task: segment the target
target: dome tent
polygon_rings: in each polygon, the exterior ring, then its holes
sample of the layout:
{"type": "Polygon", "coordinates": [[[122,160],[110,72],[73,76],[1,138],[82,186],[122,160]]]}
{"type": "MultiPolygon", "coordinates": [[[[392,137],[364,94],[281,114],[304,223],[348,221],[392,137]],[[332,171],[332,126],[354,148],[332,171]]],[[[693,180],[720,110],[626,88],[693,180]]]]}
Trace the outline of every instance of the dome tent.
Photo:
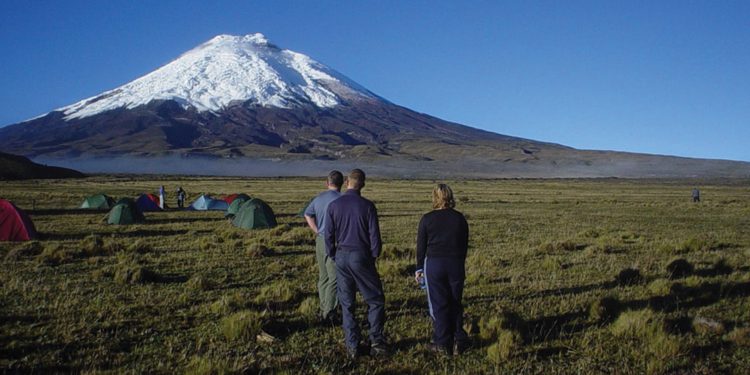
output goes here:
{"type": "Polygon", "coordinates": [[[108,224],[112,224],[125,225],[145,222],[145,218],[134,200],[130,198],[123,198],[117,202],[115,206],[110,211],[107,219],[108,224]]]}
{"type": "Polygon", "coordinates": [[[91,209],[98,210],[96,209],[104,210],[104,209],[108,210],[112,208],[115,204],[115,200],[112,198],[102,193],[86,197],[83,202],[79,208],[84,209],[91,209]]]}
{"type": "Polygon", "coordinates": [[[241,194],[235,197],[227,209],[225,216],[229,218],[233,218],[237,213],[242,204],[252,199],[252,198],[245,194],[241,194]]]}
{"type": "Polygon", "coordinates": [[[136,199],[136,203],[139,209],[143,212],[156,211],[160,211],[162,210],[159,205],[159,197],[153,194],[143,193],[136,199]]]}
{"type": "Polygon", "coordinates": [[[192,203],[187,209],[194,210],[199,210],[203,211],[208,210],[214,210],[225,211],[229,206],[226,201],[219,199],[215,199],[207,195],[203,194],[192,203]]]}
{"type": "Polygon", "coordinates": [[[255,198],[243,203],[240,207],[232,222],[233,225],[240,228],[247,229],[274,228],[277,224],[276,219],[272,209],[263,201],[257,198],[255,198]]]}
{"type": "Polygon", "coordinates": [[[27,241],[37,237],[37,233],[33,223],[26,213],[8,200],[0,199],[0,241],[27,241]]]}

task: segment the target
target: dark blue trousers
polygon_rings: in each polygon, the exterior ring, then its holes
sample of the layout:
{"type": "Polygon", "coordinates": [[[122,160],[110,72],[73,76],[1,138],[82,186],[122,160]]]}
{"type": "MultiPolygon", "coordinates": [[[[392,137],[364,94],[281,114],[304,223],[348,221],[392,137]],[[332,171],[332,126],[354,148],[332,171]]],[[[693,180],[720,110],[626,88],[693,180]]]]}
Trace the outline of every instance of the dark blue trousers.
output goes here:
{"type": "Polygon", "coordinates": [[[463,342],[468,340],[468,336],[463,327],[463,312],[462,299],[465,277],[465,259],[441,258],[425,258],[424,273],[426,278],[427,290],[430,314],[433,319],[433,343],[452,349],[454,342],[463,342]]]}
{"type": "Polygon", "coordinates": [[[342,309],[342,319],[346,346],[350,348],[356,348],[361,339],[361,331],[355,318],[356,302],[356,291],[360,292],[368,306],[368,318],[370,330],[370,344],[385,343],[384,335],[385,311],[385,299],[381,281],[375,266],[375,260],[368,251],[339,251],[335,255],[335,259],[337,274],[337,285],[338,299],[342,309]]]}

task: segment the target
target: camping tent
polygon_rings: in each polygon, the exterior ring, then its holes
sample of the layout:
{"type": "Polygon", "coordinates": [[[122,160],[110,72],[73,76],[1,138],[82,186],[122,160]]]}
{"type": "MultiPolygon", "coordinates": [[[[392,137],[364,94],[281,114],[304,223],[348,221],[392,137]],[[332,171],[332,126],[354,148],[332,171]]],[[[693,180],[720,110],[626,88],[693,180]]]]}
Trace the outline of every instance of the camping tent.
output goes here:
{"type": "Polygon", "coordinates": [[[115,204],[115,200],[107,195],[101,193],[99,194],[93,195],[86,198],[84,200],[80,207],[82,209],[95,209],[108,210],[112,208],[115,204]]]}
{"type": "Polygon", "coordinates": [[[119,224],[126,225],[124,224],[144,223],[145,218],[134,200],[130,198],[124,198],[119,200],[116,204],[110,211],[108,217],[108,224],[119,224]]]}
{"type": "Polygon", "coordinates": [[[243,203],[252,199],[245,194],[239,194],[231,203],[227,209],[225,216],[231,218],[232,218],[236,215],[240,208],[243,203]]]}
{"type": "Polygon", "coordinates": [[[226,201],[218,199],[214,199],[209,196],[204,194],[202,195],[192,203],[188,209],[193,210],[216,210],[225,211],[229,206],[226,201]]]}
{"type": "Polygon", "coordinates": [[[251,197],[246,194],[242,193],[234,193],[236,194],[231,194],[223,198],[223,200],[227,202],[227,204],[231,205],[234,201],[235,200],[239,198],[243,198],[245,200],[249,200],[250,198],[251,197]]]}
{"type": "Polygon", "coordinates": [[[160,211],[161,209],[159,206],[159,197],[153,194],[144,193],[137,198],[136,203],[139,209],[143,212],[156,211],[160,211]]]}
{"type": "Polygon", "coordinates": [[[232,222],[233,225],[244,229],[273,228],[277,225],[276,219],[272,209],[262,200],[255,198],[243,203],[240,207],[232,222]]]}
{"type": "Polygon", "coordinates": [[[32,222],[26,213],[17,207],[11,202],[0,198],[0,241],[27,241],[37,237],[36,230],[32,222]]]}

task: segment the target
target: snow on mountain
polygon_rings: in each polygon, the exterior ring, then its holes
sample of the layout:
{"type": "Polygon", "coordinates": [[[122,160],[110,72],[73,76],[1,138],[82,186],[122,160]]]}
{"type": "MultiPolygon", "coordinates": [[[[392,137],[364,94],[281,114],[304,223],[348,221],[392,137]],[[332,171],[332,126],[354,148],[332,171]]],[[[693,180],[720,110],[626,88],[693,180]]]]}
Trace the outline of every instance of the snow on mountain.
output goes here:
{"type": "Polygon", "coordinates": [[[242,36],[220,35],[189,51],[170,63],[144,76],[122,86],[57,110],[64,112],[66,120],[85,118],[103,112],[123,107],[131,109],[155,100],[174,100],[186,108],[192,107],[201,112],[207,111],[216,112],[235,103],[247,102],[266,107],[290,108],[302,104],[312,104],[321,108],[332,107],[348,100],[379,99],[377,96],[335,71],[303,54],[279,48],[272,44],[260,33],[242,36]]]}

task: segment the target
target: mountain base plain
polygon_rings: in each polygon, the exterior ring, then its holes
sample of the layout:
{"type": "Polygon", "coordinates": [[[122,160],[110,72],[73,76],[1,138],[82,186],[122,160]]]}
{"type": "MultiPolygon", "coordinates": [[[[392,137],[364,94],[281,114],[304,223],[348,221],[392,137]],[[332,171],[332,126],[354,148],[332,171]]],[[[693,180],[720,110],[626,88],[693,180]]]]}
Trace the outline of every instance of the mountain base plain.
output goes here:
{"type": "MultiPolygon", "coordinates": [[[[0,181],[0,194],[28,212],[41,235],[39,241],[0,244],[0,372],[167,373],[215,374],[220,373],[448,373],[467,374],[490,373],[745,373],[750,364],[750,181],[734,179],[693,180],[567,179],[448,179],[457,196],[457,209],[466,215],[471,230],[464,301],[466,324],[475,345],[462,356],[437,356],[427,350],[431,332],[425,293],[413,281],[416,229],[421,215],[431,210],[430,193],[435,181],[370,178],[362,194],[378,206],[384,249],[376,264],[384,283],[387,318],[386,331],[394,351],[391,358],[347,360],[342,343],[342,328],[318,323],[314,237],[298,214],[308,200],[324,188],[322,178],[251,178],[97,175],[83,179],[59,180],[0,181]],[[274,229],[242,230],[231,226],[222,212],[169,210],[146,213],[146,224],[115,226],[105,224],[106,211],[77,210],[85,196],[103,192],[117,198],[155,191],[164,184],[172,207],[178,185],[187,190],[189,203],[201,193],[219,196],[242,192],[270,203],[280,224],[274,229]],[[693,204],[690,190],[700,187],[703,201],[693,204]]],[[[364,322],[364,305],[359,303],[359,321],[364,322]]]]}

